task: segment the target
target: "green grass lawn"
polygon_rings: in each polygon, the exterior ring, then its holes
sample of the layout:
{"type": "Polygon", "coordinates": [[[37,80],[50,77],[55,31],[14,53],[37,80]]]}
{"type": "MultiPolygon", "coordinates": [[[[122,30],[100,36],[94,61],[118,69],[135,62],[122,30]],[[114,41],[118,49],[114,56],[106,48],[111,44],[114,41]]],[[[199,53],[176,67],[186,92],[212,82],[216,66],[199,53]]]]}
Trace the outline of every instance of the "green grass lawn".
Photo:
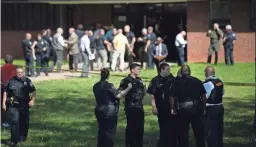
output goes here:
{"type": "MultiPolygon", "coordinates": [[[[94,113],[95,100],[92,91],[93,84],[99,80],[98,75],[94,75],[92,79],[84,79],[76,78],[64,80],[50,81],[35,83],[37,91],[36,105],[31,110],[29,137],[28,136],[28,141],[21,146],[34,147],[96,147],[97,129],[96,119],[94,113]]],[[[255,95],[255,86],[235,86],[231,83],[255,83],[255,67],[254,63],[240,63],[233,67],[227,67],[222,64],[216,66],[217,75],[225,82],[230,82],[225,87],[224,105],[225,109],[225,130],[224,137],[225,147],[255,147],[255,143],[249,142],[253,127],[252,125],[254,113],[255,95]]],[[[152,115],[149,97],[147,95],[144,99],[145,113],[145,122],[144,145],[146,147],[155,147],[159,133],[156,115],[152,115]]],[[[123,109],[123,105],[120,106],[118,126],[115,145],[117,147],[124,147],[124,140],[126,121],[123,109]]],[[[191,64],[192,75],[193,75],[203,80],[205,64],[191,64]]],[[[109,81],[113,82],[117,87],[121,79],[128,73],[116,73],[111,75],[109,81]]],[[[141,71],[141,77],[143,78],[147,85],[151,78],[156,75],[156,71],[141,71]]],[[[6,142],[10,139],[9,130],[2,128],[2,146],[6,146],[6,142]]],[[[191,134],[191,147],[195,146],[192,133],[191,134]]],[[[172,72],[176,75],[178,67],[173,67],[172,72]]]]}

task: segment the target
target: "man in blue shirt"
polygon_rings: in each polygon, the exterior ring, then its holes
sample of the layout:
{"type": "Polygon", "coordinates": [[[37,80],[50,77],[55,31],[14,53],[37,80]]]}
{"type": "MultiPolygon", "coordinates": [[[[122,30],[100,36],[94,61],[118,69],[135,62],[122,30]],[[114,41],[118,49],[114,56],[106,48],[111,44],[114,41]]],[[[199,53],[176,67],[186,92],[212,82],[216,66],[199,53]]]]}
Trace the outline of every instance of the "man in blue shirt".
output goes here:
{"type": "Polygon", "coordinates": [[[233,52],[234,44],[236,39],[236,35],[232,30],[232,29],[231,25],[226,25],[226,32],[224,36],[223,42],[225,55],[225,64],[228,65],[234,65],[234,61],[233,52]]]}

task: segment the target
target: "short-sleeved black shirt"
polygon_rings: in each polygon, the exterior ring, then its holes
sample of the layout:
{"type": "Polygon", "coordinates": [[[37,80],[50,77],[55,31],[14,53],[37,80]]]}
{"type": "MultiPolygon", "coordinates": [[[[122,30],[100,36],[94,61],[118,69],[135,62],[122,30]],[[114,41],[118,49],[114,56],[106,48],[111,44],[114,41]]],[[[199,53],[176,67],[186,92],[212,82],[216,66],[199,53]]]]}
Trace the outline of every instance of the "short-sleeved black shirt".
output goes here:
{"type": "Polygon", "coordinates": [[[178,98],[178,102],[183,103],[181,102],[186,102],[196,100],[201,100],[201,96],[204,94],[206,94],[206,92],[202,82],[198,79],[194,77],[190,76],[183,76],[181,77],[176,79],[172,86],[171,85],[170,92],[170,97],[176,97],[178,98]]]}
{"type": "Polygon", "coordinates": [[[145,86],[141,78],[138,77],[134,78],[130,75],[127,76],[127,77],[123,79],[120,83],[119,89],[121,89],[123,90],[127,88],[129,83],[133,84],[132,85],[132,87],[130,91],[126,94],[125,98],[125,102],[126,106],[132,106],[130,105],[142,106],[142,100],[145,94],[145,86]]]}
{"type": "Polygon", "coordinates": [[[171,73],[169,76],[165,77],[163,77],[160,75],[157,76],[152,79],[148,87],[147,93],[153,95],[154,95],[157,109],[166,110],[170,108],[169,93],[170,88],[173,83],[175,79],[175,78],[171,73]]]}
{"type": "Polygon", "coordinates": [[[30,56],[32,52],[32,49],[31,48],[33,44],[30,40],[25,39],[22,41],[22,45],[23,51],[24,56],[30,56]]]}
{"type": "Polygon", "coordinates": [[[30,100],[30,93],[36,91],[35,87],[30,79],[26,77],[18,78],[16,76],[12,78],[8,81],[8,82],[6,87],[4,91],[7,93],[7,97],[13,97],[15,101],[19,102],[20,103],[28,103],[30,100]]]}
{"type": "Polygon", "coordinates": [[[93,92],[95,96],[98,107],[99,106],[114,104],[115,104],[117,100],[118,90],[116,89],[115,88],[113,84],[103,80],[102,80],[98,82],[93,86],[93,92]]]}

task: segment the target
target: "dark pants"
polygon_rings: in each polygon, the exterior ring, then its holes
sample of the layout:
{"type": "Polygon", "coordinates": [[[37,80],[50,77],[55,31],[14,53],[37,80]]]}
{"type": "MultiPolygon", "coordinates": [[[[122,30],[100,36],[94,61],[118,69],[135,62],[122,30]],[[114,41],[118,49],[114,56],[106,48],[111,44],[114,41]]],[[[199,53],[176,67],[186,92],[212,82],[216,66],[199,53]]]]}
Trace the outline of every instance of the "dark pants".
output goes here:
{"type": "Polygon", "coordinates": [[[127,122],[126,131],[125,141],[126,147],[141,147],[143,146],[143,142],[144,126],[144,111],[143,107],[128,107],[130,108],[126,108],[125,110],[127,122]]]}
{"type": "Polygon", "coordinates": [[[141,67],[143,67],[143,63],[146,62],[148,57],[146,56],[148,56],[146,52],[145,54],[145,48],[143,47],[142,46],[139,50],[138,55],[139,53],[139,60],[141,64],[141,67]]]}
{"type": "Polygon", "coordinates": [[[42,71],[46,74],[48,74],[48,65],[49,59],[43,56],[45,55],[42,54],[36,54],[36,71],[37,75],[40,75],[41,70],[42,71]]]}
{"type": "Polygon", "coordinates": [[[158,147],[177,147],[178,140],[177,127],[177,117],[170,114],[170,112],[168,113],[167,111],[165,112],[158,111],[158,116],[157,114],[159,127],[160,132],[160,136],[158,144],[158,147]]]}
{"type": "Polygon", "coordinates": [[[204,131],[203,120],[203,110],[199,110],[195,105],[191,104],[185,104],[180,106],[180,110],[178,112],[178,124],[179,134],[178,132],[179,139],[178,143],[180,147],[189,147],[189,129],[190,123],[191,123],[195,138],[197,147],[205,147],[204,131]]]}
{"type": "Polygon", "coordinates": [[[233,51],[233,47],[227,46],[225,47],[223,48],[225,48],[224,53],[225,51],[225,64],[227,65],[231,65],[229,64],[234,65],[233,51]]]}
{"type": "Polygon", "coordinates": [[[220,106],[209,106],[206,108],[205,123],[206,141],[208,145],[208,147],[223,147],[223,132],[224,114],[224,108],[221,104],[220,106]]]}
{"type": "Polygon", "coordinates": [[[218,62],[218,49],[216,49],[216,45],[213,44],[212,46],[211,44],[208,52],[208,56],[207,63],[211,64],[212,53],[215,52],[215,64],[219,63],[218,62]]]}
{"type": "Polygon", "coordinates": [[[32,55],[25,55],[25,64],[26,68],[25,66],[25,71],[26,77],[28,75],[34,75],[35,74],[34,72],[34,68],[33,65],[34,67],[33,63],[34,61],[32,60],[34,60],[32,55]],[[30,71],[30,74],[29,73],[30,71]]]}
{"type": "Polygon", "coordinates": [[[98,142],[97,147],[113,147],[115,138],[117,123],[117,107],[114,105],[105,105],[107,106],[96,107],[95,109],[95,113],[98,123],[99,130],[98,131],[98,142]]]}
{"type": "Polygon", "coordinates": [[[55,51],[52,47],[50,53],[50,58],[52,61],[52,63],[50,67],[50,71],[51,69],[52,71],[55,66],[57,62],[57,58],[56,49],[55,51]]]}
{"type": "Polygon", "coordinates": [[[78,67],[78,64],[79,54],[75,54],[73,55],[69,55],[69,69],[72,70],[73,70],[77,71],[78,67]],[[74,63],[74,68],[73,66],[74,63]]]}
{"type": "Polygon", "coordinates": [[[164,62],[165,62],[165,60],[159,61],[156,59],[153,60],[157,68],[158,75],[160,72],[160,64],[164,62]]]}
{"type": "Polygon", "coordinates": [[[179,57],[178,62],[179,67],[180,66],[184,64],[185,64],[185,54],[184,47],[178,46],[180,47],[176,47],[177,49],[178,55],[179,57]]]}
{"type": "Polygon", "coordinates": [[[128,53],[128,60],[129,64],[128,68],[131,66],[134,61],[134,56],[133,58],[132,54],[128,53]]]}
{"type": "Polygon", "coordinates": [[[153,69],[154,67],[153,60],[154,56],[153,58],[152,54],[150,54],[151,50],[152,50],[152,46],[150,46],[147,52],[148,56],[148,67],[149,69],[153,69]]]}
{"type": "Polygon", "coordinates": [[[20,142],[21,138],[27,138],[28,134],[29,124],[29,109],[28,105],[20,105],[18,106],[10,106],[9,113],[10,111],[10,118],[11,124],[10,122],[11,128],[11,141],[14,142],[20,142]]]}

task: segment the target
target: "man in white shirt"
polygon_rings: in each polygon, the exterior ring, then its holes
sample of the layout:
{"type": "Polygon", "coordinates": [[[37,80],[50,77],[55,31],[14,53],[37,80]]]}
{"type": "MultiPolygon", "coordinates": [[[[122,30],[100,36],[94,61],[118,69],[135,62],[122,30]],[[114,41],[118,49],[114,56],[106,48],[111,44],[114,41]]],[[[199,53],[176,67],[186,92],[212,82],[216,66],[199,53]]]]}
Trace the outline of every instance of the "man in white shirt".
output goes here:
{"type": "Polygon", "coordinates": [[[179,56],[178,64],[179,66],[184,65],[185,61],[184,62],[185,58],[185,56],[184,58],[185,54],[184,50],[186,43],[187,45],[187,41],[183,38],[186,36],[186,32],[185,31],[181,31],[176,37],[175,41],[175,45],[177,49],[179,56]]]}
{"type": "Polygon", "coordinates": [[[57,57],[57,72],[60,72],[62,64],[63,58],[63,53],[64,47],[67,47],[67,43],[66,45],[64,39],[62,35],[63,34],[63,30],[62,28],[58,28],[57,31],[57,33],[53,36],[52,45],[53,48],[56,53],[57,57]]]}
{"type": "Polygon", "coordinates": [[[89,57],[92,56],[92,55],[90,47],[90,40],[88,36],[89,35],[89,31],[85,31],[85,35],[81,38],[80,42],[80,46],[82,58],[83,65],[81,77],[89,78],[92,77],[88,74],[89,72],[89,57]]]}
{"type": "Polygon", "coordinates": [[[122,34],[122,29],[120,29],[119,28],[118,33],[114,38],[113,43],[114,50],[112,62],[111,66],[111,70],[114,71],[115,71],[117,61],[118,57],[120,61],[118,62],[120,63],[119,66],[119,70],[122,71],[124,70],[124,58],[126,46],[128,48],[130,52],[133,52],[132,48],[131,48],[129,43],[127,37],[122,34]]]}

